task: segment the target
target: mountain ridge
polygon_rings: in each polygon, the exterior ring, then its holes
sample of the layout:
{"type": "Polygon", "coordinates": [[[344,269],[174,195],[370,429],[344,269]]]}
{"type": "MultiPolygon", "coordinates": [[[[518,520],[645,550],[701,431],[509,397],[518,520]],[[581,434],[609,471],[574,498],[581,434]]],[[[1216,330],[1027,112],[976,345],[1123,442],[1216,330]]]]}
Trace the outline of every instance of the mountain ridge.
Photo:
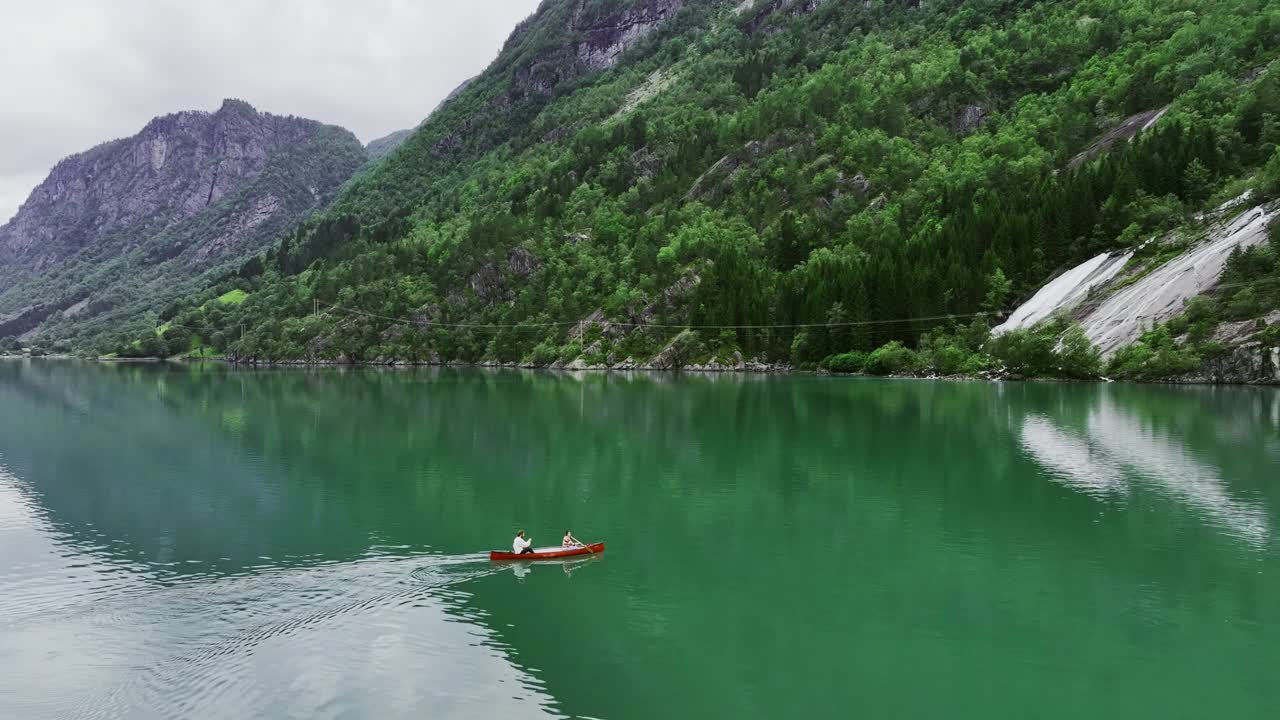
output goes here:
{"type": "Polygon", "coordinates": [[[463,81],[441,100],[424,119],[412,128],[401,129],[372,140],[366,144],[365,148],[371,160],[378,160],[392,151],[430,119],[439,109],[459,95],[475,78],[474,76],[463,81]]]}
{"type": "MultiPolygon", "coordinates": [[[[308,119],[261,113],[242,100],[227,99],[214,111],[181,111],[152,118],[136,135],[103,143],[59,161],[0,231],[0,334],[29,333],[54,313],[96,298],[98,311],[121,304],[117,289],[148,280],[152,291],[201,273],[218,264],[237,263],[261,249],[281,231],[326,202],[364,159],[363,149],[348,131],[308,119]]],[[[138,290],[124,294],[135,300],[141,299],[138,290]]]]}

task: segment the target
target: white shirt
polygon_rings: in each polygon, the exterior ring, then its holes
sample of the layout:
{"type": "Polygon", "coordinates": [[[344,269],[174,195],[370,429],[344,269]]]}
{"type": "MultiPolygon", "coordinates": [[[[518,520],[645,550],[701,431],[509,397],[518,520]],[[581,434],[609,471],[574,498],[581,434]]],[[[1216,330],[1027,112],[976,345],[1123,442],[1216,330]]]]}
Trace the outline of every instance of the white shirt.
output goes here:
{"type": "Polygon", "coordinates": [[[531,546],[531,541],[516,535],[513,541],[513,552],[520,553],[522,550],[531,546]]]}

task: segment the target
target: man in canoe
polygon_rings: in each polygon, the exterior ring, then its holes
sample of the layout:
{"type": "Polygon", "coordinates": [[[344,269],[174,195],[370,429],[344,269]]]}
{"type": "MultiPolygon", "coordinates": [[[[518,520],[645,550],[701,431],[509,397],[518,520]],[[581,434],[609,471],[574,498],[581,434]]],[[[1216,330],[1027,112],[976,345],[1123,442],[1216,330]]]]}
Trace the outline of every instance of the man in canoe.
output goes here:
{"type": "Polygon", "coordinates": [[[581,547],[585,545],[573,536],[569,530],[566,530],[562,543],[562,547],[568,548],[573,547],[581,547]]]}
{"type": "Polygon", "coordinates": [[[525,538],[525,532],[523,529],[518,532],[513,541],[513,552],[517,554],[534,554],[533,550],[531,540],[525,538]]]}

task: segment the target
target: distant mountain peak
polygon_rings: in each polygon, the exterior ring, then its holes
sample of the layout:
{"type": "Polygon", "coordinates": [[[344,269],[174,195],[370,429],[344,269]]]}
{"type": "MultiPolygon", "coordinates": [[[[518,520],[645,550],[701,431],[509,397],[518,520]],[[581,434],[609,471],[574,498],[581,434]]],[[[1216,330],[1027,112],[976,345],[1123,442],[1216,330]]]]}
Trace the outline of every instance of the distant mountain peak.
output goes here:
{"type": "MultiPolygon", "coordinates": [[[[215,111],[186,110],[153,118],[134,136],[107,142],[59,161],[10,221],[0,227],[0,318],[17,312],[24,332],[55,310],[113,286],[108,269],[118,263],[154,265],[170,259],[186,258],[178,276],[253,253],[275,237],[267,231],[282,229],[325,202],[365,159],[363,148],[349,131],[307,119],[260,112],[243,99],[227,98],[215,111]]],[[[120,280],[134,280],[147,273],[136,270],[120,274],[120,280]]]]}
{"type": "Polygon", "coordinates": [[[217,112],[222,113],[239,112],[251,114],[257,114],[258,112],[254,106],[248,102],[237,98],[225,98],[222,103],[217,112]]]}

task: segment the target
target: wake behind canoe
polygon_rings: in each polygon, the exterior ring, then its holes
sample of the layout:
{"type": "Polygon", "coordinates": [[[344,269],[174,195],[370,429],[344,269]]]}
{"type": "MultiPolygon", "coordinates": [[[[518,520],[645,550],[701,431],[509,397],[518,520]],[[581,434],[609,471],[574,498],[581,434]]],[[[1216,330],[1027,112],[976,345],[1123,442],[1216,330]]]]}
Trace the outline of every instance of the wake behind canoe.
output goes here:
{"type": "Polygon", "coordinates": [[[569,547],[558,547],[538,548],[532,553],[517,554],[513,552],[495,551],[490,551],[490,560],[529,560],[552,559],[601,553],[605,550],[605,543],[596,543],[587,546],[569,547]]]}

